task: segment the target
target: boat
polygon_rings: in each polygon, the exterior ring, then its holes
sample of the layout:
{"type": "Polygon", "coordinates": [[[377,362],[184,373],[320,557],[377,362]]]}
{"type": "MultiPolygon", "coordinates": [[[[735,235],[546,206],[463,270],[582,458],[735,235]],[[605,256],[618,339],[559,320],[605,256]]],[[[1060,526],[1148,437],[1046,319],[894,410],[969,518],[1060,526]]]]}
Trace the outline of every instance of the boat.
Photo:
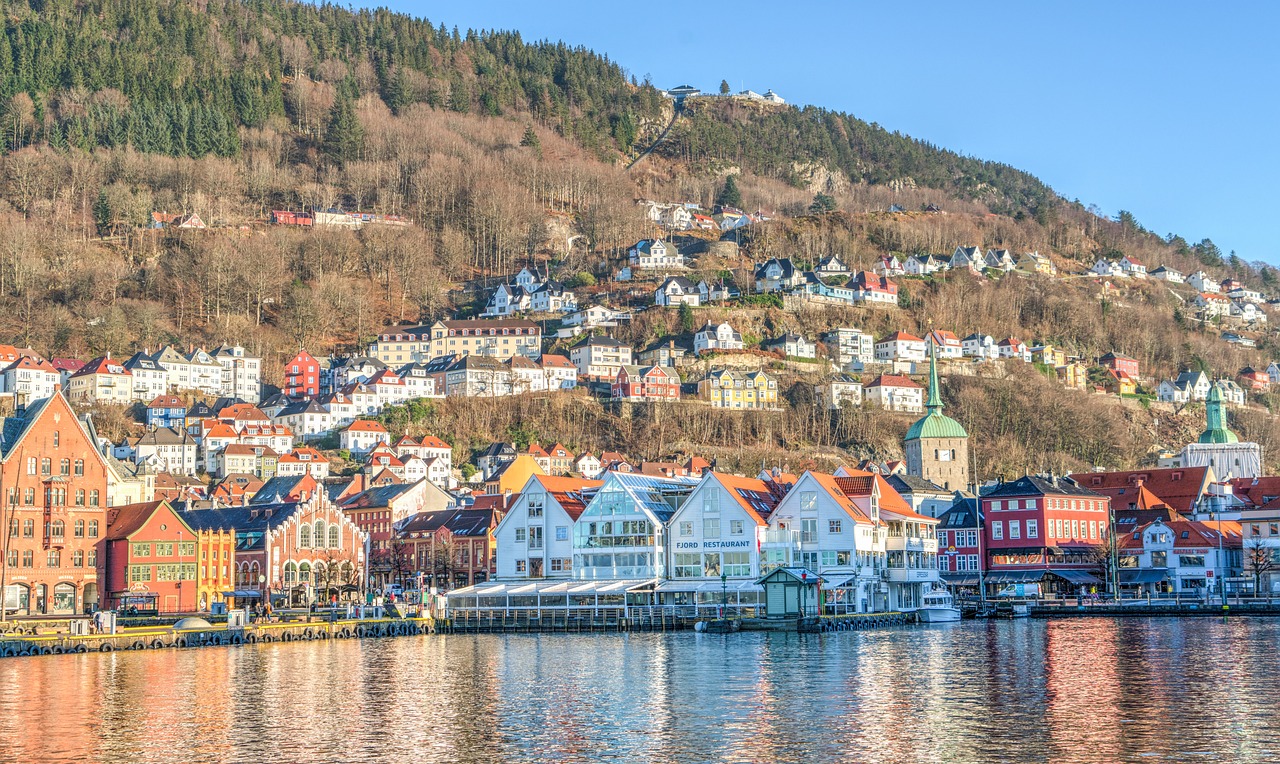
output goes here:
{"type": "Polygon", "coordinates": [[[961,621],[961,610],[955,606],[952,595],[944,590],[933,590],[923,596],[921,607],[916,610],[917,618],[922,622],[929,623],[961,621]]]}

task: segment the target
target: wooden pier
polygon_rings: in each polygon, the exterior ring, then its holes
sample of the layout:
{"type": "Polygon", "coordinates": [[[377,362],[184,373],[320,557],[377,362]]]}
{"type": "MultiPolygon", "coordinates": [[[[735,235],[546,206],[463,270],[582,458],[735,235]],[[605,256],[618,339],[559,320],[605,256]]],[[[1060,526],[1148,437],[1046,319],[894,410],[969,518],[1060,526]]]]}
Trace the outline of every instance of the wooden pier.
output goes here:
{"type": "Polygon", "coordinates": [[[158,626],[121,629],[114,634],[73,635],[64,633],[50,634],[26,634],[8,633],[0,636],[0,657],[13,657],[132,650],[208,647],[282,642],[393,637],[428,634],[436,632],[436,623],[432,618],[372,619],[304,622],[300,621],[257,623],[240,628],[229,629],[224,625],[187,629],[158,626]]]}

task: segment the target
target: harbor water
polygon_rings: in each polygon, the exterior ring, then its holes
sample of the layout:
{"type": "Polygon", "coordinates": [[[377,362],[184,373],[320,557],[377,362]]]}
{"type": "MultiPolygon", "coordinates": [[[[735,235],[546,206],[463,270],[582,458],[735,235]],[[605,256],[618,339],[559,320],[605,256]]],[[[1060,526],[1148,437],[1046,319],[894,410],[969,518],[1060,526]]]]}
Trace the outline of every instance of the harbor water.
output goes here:
{"type": "Polygon", "coordinates": [[[965,762],[1278,761],[1280,752],[1280,620],[1262,619],[1099,619],[969,622],[826,634],[746,633],[723,635],[690,633],[446,635],[19,658],[0,661],[0,747],[7,761],[210,762],[274,761],[555,762],[965,762]]]}

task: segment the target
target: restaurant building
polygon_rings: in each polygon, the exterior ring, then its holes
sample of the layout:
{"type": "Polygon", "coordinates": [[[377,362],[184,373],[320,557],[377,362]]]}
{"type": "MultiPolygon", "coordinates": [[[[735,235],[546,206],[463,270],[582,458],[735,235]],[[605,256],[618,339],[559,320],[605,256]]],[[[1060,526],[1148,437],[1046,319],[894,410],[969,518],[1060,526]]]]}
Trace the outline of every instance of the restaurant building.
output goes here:
{"type": "Polygon", "coordinates": [[[1014,583],[1042,582],[1046,591],[1068,594],[1077,593],[1083,588],[1101,587],[1111,528],[1111,498],[1081,485],[1072,478],[1053,475],[1030,475],[1001,483],[981,497],[984,530],[983,543],[987,557],[986,582],[989,588],[1014,583]]]}

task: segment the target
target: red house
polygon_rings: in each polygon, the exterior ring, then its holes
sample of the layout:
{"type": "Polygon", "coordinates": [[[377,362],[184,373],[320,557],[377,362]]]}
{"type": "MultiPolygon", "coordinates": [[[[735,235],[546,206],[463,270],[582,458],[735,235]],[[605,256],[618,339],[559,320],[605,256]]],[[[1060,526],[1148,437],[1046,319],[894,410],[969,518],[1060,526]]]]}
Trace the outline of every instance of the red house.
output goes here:
{"type": "Polygon", "coordinates": [[[103,565],[106,607],[112,609],[130,605],[142,610],[156,609],[162,612],[189,612],[197,610],[198,534],[165,500],[117,507],[109,511],[103,565]]]}
{"type": "Polygon", "coordinates": [[[985,581],[994,588],[1013,583],[1042,582],[1046,591],[1069,594],[1077,592],[1080,587],[1105,586],[1101,576],[1110,529],[1110,498],[1087,488],[1069,477],[1031,475],[1000,484],[980,498],[984,522],[983,537],[988,573],[985,581]]]}
{"type": "Polygon", "coordinates": [[[980,545],[981,541],[982,525],[977,499],[961,499],[940,516],[937,529],[938,543],[938,569],[944,582],[951,586],[974,587],[978,585],[980,571],[985,569],[985,558],[980,545]]]}
{"type": "Polygon", "coordinates": [[[1245,367],[1239,371],[1238,376],[1239,382],[1241,386],[1248,390],[1255,391],[1266,391],[1269,387],[1271,382],[1269,373],[1264,370],[1258,370],[1251,367],[1245,367]]]}
{"type": "Polygon", "coordinates": [[[1126,356],[1111,352],[1102,356],[1099,360],[1099,364],[1104,367],[1114,371],[1123,373],[1136,380],[1139,375],[1139,364],[1137,360],[1126,356]]]}
{"type": "Polygon", "coordinates": [[[296,356],[284,365],[282,392],[288,397],[315,397],[320,395],[320,365],[317,359],[303,349],[296,356]]]}
{"type": "Polygon", "coordinates": [[[678,400],[680,396],[680,378],[673,368],[664,366],[652,366],[622,365],[619,370],[612,386],[612,398],[621,400],[644,401],[678,400]]]}

